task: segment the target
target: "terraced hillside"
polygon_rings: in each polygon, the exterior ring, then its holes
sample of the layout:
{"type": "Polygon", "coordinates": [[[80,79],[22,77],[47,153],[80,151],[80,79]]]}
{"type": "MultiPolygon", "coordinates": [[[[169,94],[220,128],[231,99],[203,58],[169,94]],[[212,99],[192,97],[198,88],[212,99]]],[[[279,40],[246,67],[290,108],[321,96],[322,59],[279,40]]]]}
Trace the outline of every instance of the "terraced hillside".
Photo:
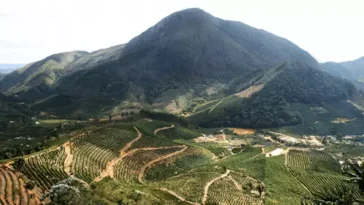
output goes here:
{"type": "Polygon", "coordinates": [[[347,177],[342,176],[341,173],[340,164],[328,154],[320,151],[310,150],[297,150],[291,149],[286,156],[286,164],[287,168],[294,178],[313,195],[320,195],[323,191],[330,192],[335,192],[336,190],[345,189],[351,190],[354,196],[358,199],[364,200],[363,196],[357,187],[347,182],[347,177]],[[317,172],[313,175],[311,173],[313,172],[317,172]]]}
{"type": "Polygon", "coordinates": [[[100,199],[111,205],[120,201],[126,202],[132,200],[134,204],[143,204],[145,200],[153,204],[192,204],[196,205],[219,204],[243,205],[248,204],[299,204],[303,197],[315,196],[334,187],[353,190],[355,199],[363,199],[356,184],[346,182],[346,177],[340,174],[340,166],[335,159],[325,152],[315,150],[290,148],[285,156],[265,157],[265,149],[251,147],[247,147],[221,158],[217,158],[208,146],[202,143],[196,143],[187,136],[198,135],[197,131],[177,124],[173,124],[160,121],[138,121],[129,123],[106,124],[95,126],[75,136],[60,146],[24,157],[24,163],[19,165],[19,160],[5,164],[0,169],[0,204],[8,205],[33,204],[39,204],[57,200],[53,193],[61,187],[68,187],[72,191],[78,190],[75,195],[68,193],[71,197],[67,199],[79,204],[95,203],[100,199]],[[80,182],[81,186],[77,185],[71,181],[80,182]],[[41,198],[40,190],[46,196],[41,198]],[[180,138],[172,135],[179,133],[180,138]]]}
{"type": "Polygon", "coordinates": [[[7,204],[22,205],[36,205],[40,204],[40,203],[38,196],[33,192],[35,191],[28,190],[25,188],[25,184],[24,180],[20,177],[20,173],[17,173],[7,168],[0,168],[0,204],[7,205],[7,204]]]}

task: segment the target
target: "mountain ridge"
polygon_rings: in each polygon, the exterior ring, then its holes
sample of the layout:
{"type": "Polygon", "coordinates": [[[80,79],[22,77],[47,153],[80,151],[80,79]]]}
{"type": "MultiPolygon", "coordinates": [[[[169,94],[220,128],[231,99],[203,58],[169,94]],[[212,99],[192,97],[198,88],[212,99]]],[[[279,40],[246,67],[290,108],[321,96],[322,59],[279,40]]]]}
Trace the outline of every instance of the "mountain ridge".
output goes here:
{"type": "Polygon", "coordinates": [[[342,62],[327,62],[320,64],[320,68],[325,71],[333,75],[348,79],[359,89],[363,91],[364,91],[364,57],[361,57],[355,60],[342,62]]]}
{"type": "MultiPolygon", "coordinates": [[[[261,29],[257,29],[240,22],[225,20],[214,17],[201,9],[189,9],[176,12],[164,18],[148,29],[125,44],[85,55],[73,61],[62,70],[61,77],[56,80],[41,97],[33,97],[33,108],[39,111],[45,111],[73,117],[82,117],[120,113],[123,109],[132,106],[136,106],[151,110],[181,114],[206,101],[221,99],[251,87],[254,83],[267,77],[267,73],[272,72],[272,68],[285,62],[285,68],[278,74],[284,81],[274,80],[266,85],[262,90],[253,94],[251,99],[260,99],[254,101],[247,99],[233,106],[245,105],[251,107],[245,102],[256,104],[260,107],[259,101],[266,101],[263,108],[268,112],[278,112],[280,117],[275,117],[270,124],[277,126],[300,122],[296,114],[287,105],[292,102],[305,103],[318,103],[330,101],[348,100],[354,91],[353,87],[345,81],[326,74],[321,71],[316,60],[307,52],[288,40],[270,33],[261,29]],[[307,75],[303,83],[300,75],[307,75]],[[276,104],[283,105],[276,111],[276,104]]],[[[242,113],[247,111],[239,109],[235,111],[242,113]]],[[[252,117],[250,122],[245,125],[255,121],[252,117]]]]}

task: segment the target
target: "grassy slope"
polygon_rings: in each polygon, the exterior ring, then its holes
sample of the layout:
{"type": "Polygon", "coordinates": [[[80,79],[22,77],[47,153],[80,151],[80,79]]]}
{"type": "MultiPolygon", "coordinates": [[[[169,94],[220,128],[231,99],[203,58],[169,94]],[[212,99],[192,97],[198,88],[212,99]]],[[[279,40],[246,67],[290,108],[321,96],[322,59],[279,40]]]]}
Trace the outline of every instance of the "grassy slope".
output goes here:
{"type": "Polygon", "coordinates": [[[292,109],[296,111],[300,112],[304,120],[303,124],[295,126],[290,126],[279,128],[277,130],[284,133],[288,133],[296,135],[309,134],[317,134],[321,135],[328,134],[334,134],[331,132],[337,132],[337,134],[360,134],[364,133],[364,117],[358,109],[351,104],[347,102],[336,102],[336,103],[317,105],[297,104],[291,104],[292,109]],[[334,124],[330,122],[336,118],[341,118],[356,119],[344,124],[334,124]],[[311,111],[312,107],[320,107],[327,111],[325,111],[322,113],[315,111],[311,111]]]}

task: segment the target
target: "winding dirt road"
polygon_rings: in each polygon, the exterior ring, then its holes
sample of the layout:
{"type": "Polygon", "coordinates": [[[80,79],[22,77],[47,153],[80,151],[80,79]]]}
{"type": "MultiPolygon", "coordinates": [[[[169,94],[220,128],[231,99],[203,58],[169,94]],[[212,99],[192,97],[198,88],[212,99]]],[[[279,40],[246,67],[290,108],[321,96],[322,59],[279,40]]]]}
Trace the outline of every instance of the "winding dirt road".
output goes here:
{"type": "Polygon", "coordinates": [[[183,197],[179,195],[175,192],[167,189],[165,188],[159,188],[159,190],[167,192],[172,195],[179,199],[180,201],[185,202],[189,204],[196,205],[200,205],[200,204],[196,202],[192,202],[187,200],[183,197]]]}
{"type": "Polygon", "coordinates": [[[211,185],[212,184],[216,181],[228,176],[231,171],[232,170],[226,170],[226,172],[218,177],[215,178],[208,182],[204,187],[204,192],[202,200],[202,204],[204,205],[206,202],[208,194],[208,190],[211,185]]]}
{"type": "Polygon", "coordinates": [[[119,157],[115,158],[108,162],[105,169],[101,172],[100,176],[97,177],[93,180],[96,182],[100,181],[104,178],[108,176],[112,178],[114,178],[114,168],[117,163],[124,158],[129,155],[129,152],[126,152],[135,142],[142,138],[142,134],[134,125],[134,128],[138,134],[138,136],[134,139],[126,144],[120,151],[120,153],[119,157]]]}
{"type": "Polygon", "coordinates": [[[242,187],[230,174],[228,177],[234,184],[236,188],[240,191],[242,191],[242,187]]]}
{"type": "Polygon", "coordinates": [[[165,127],[159,128],[154,131],[154,135],[155,135],[160,131],[174,128],[174,124],[170,124],[172,125],[168,127],[165,127]]]}
{"type": "Polygon", "coordinates": [[[69,141],[65,143],[64,142],[63,146],[65,153],[66,157],[64,163],[64,170],[68,176],[71,176],[72,175],[71,168],[73,160],[73,155],[71,150],[72,144],[73,143],[69,141]]]}
{"type": "MultiPolygon", "coordinates": [[[[163,150],[177,148],[181,148],[181,150],[165,155],[162,156],[149,162],[142,167],[138,172],[138,178],[139,182],[143,184],[143,180],[142,180],[146,169],[152,166],[156,163],[163,160],[177,155],[184,151],[188,148],[186,145],[170,146],[166,147],[152,147],[138,148],[127,151],[135,142],[142,138],[142,134],[135,126],[134,128],[138,134],[137,138],[136,138],[129,142],[120,150],[120,153],[119,157],[115,158],[108,162],[106,167],[101,173],[94,181],[98,182],[99,181],[108,176],[112,178],[114,178],[114,168],[117,163],[126,157],[132,155],[138,151],[144,151],[163,150]]],[[[174,125],[170,127],[164,129],[169,129],[174,127],[174,125]]],[[[165,130],[161,128],[160,130],[165,130]]]]}
{"type": "MultiPolygon", "coordinates": [[[[182,148],[182,149],[172,153],[165,155],[162,156],[155,159],[151,161],[150,161],[142,167],[139,171],[138,177],[138,181],[142,184],[144,184],[143,180],[142,179],[144,175],[145,170],[148,168],[153,166],[153,164],[154,164],[165,159],[175,156],[185,151],[188,147],[185,145],[179,146],[184,148],[182,148]]],[[[177,147],[176,145],[175,147],[177,147]]],[[[172,146],[171,148],[173,148],[172,146]]]]}

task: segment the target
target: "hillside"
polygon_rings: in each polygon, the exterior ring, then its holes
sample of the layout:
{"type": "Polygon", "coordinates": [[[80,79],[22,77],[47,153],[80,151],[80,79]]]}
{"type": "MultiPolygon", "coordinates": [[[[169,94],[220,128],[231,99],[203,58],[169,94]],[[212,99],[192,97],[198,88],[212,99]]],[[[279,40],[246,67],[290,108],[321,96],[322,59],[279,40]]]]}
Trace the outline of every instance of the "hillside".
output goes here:
{"type": "Polygon", "coordinates": [[[25,123],[30,120],[31,116],[31,112],[27,106],[17,99],[0,94],[0,131],[8,127],[9,122],[12,121],[18,122],[21,121],[25,123]]]}
{"type": "MultiPolygon", "coordinates": [[[[188,116],[206,103],[214,106],[206,113],[200,113],[190,118],[192,122],[205,126],[273,127],[303,123],[302,114],[290,108],[290,103],[315,104],[344,101],[350,99],[356,91],[350,83],[321,71],[316,60],[305,51],[286,39],[274,35],[266,31],[254,28],[242,23],[217,18],[199,9],[188,9],[171,14],[126,44],[75,57],[74,53],[57,54],[62,56],[74,55],[71,60],[59,63],[64,66],[58,69],[51,65],[52,73],[44,72],[44,67],[31,65],[11,74],[0,82],[0,86],[10,84],[7,88],[6,94],[17,94],[19,98],[26,97],[35,111],[43,111],[60,116],[86,119],[91,116],[119,115],[124,108],[137,107],[188,116]],[[24,74],[25,82],[17,84],[10,80],[17,73],[24,74]],[[247,97],[237,100],[236,93],[247,97]],[[34,69],[35,74],[25,73],[34,69]]],[[[52,56],[35,64],[42,65],[53,58],[52,56]]]]}
{"type": "Polygon", "coordinates": [[[364,91],[364,57],[359,58],[359,59],[351,61],[337,63],[333,62],[328,62],[321,64],[320,65],[321,69],[333,75],[337,76],[351,80],[356,87],[364,91]]]}
{"type": "Polygon", "coordinates": [[[73,73],[83,69],[87,70],[100,64],[111,61],[116,60],[120,55],[124,45],[118,45],[106,49],[102,49],[89,53],[82,51],[78,51],[55,54],[48,57],[42,60],[25,66],[9,74],[4,80],[0,81],[0,90],[7,93],[9,95],[17,95],[21,98],[25,98],[28,100],[36,100],[53,94],[53,89],[61,78],[68,75],[72,75],[73,73]]]}
{"type": "MultiPolygon", "coordinates": [[[[239,93],[221,98],[217,103],[213,103],[205,109],[194,110],[188,118],[190,122],[206,127],[219,127],[223,126],[232,127],[242,127],[259,128],[276,127],[288,125],[297,125],[306,122],[306,126],[311,126],[307,122],[305,113],[314,113],[310,108],[310,106],[329,104],[335,102],[339,102],[347,99],[351,99],[356,92],[354,86],[349,82],[336,77],[331,76],[314,68],[301,64],[296,63],[294,64],[283,64],[276,68],[271,69],[267,71],[265,76],[253,83],[251,87],[245,90],[252,93],[243,97],[239,93]],[[292,105],[296,103],[307,105],[304,109],[298,110],[292,105]],[[259,86],[262,88],[253,90],[255,86],[259,86]]],[[[352,105],[348,103],[342,105],[342,109],[350,107],[359,117],[359,123],[364,121],[361,111],[357,109],[352,105]]],[[[364,132],[364,127],[359,130],[364,132]]],[[[331,121],[328,116],[326,120],[331,121]]]]}
{"type": "Polygon", "coordinates": [[[76,113],[91,113],[95,114],[104,111],[115,110],[115,107],[126,106],[134,103],[154,109],[176,113],[180,113],[197,100],[202,99],[211,99],[249,87],[249,82],[263,74],[264,70],[285,62],[303,62],[313,68],[317,68],[317,62],[305,51],[286,39],[274,35],[263,30],[256,29],[243,23],[219,19],[199,9],[189,9],[172,14],[130,41],[126,45],[117,61],[107,61],[91,69],[79,71],[62,79],[57,87],[59,94],[35,106],[49,109],[53,111],[55,102],[61,100],[66,102],[69,112],[76,113]]]}
{"type": "MultiPolygon", "coordinates": [[[[197,137],[205,133],[176,124],[152,119],[148,120],[138,120],[131,122],[101,123],[75,133],[67,140],[43,151],[29,154],[20,159],[10,160],[6,163],[0,163],[0,203],[5,204],[103,204],[164,204],[173,205],[190,204],[199,205],[218,204],[247,205],[245,204],[270,205],[276,204],[289,205],[301,204],[303,198],[309,205],[315,199],[343,201],[342,195],[351,200],[364,200],[358,183],[348,182],[349,176],[343,174],[337,157],[338,150],[331,152],[319,151],[313,148],[288,147],[282,143],[273,144],[265,138],[270,136],[262,133],[250,135],[225,134],[222,130],[209,130],[218,133],[205,138],[217,140],[213,142],[199,142],[197,137]],[[344,192],[350,189],[350,193],[344,192]]],[[[336,145],[327,144],[328,148],[333,149],[336,145]]],[[[345,159],[344,155],[338,159],[345,159]]]]}
{"type": "Polygon", "coordinates": [[[25,98],[36,98],[43,97],[49,93],[51,88],[53,84],[55,84],[60,77],[60,71],[66,68],[69,64],[82,56],[86,54],[86,52],[80,51],[74,51],[76,52],[71,52],[56,54],[50,56],[40,61],[29,64],[7,75],[4,79],[0,81],[0,90],[9,94],[16,94],[21,96],[25,98]]]}

